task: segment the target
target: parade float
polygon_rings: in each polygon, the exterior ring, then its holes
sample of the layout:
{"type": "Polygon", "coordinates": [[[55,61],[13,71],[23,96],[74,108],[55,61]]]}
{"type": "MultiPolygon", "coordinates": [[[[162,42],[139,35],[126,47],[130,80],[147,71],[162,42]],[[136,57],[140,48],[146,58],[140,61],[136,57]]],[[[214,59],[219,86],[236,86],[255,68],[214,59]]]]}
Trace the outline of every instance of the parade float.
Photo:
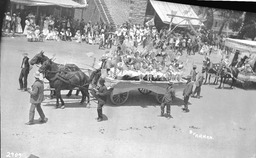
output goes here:
{"type": "MultiPolygon", "coordinates": [[[[239,82],[242,83],[243,88],[247,89],[249,87],[254,83],[256,83],[256,41],[254,41],[235,39],[227,38],[225,41],[225,46],[232,49],[233,52],[238,51],[239,51],[239,55],[237,59],[238,64],[236,65],[239,71],[238,78],[237,76],[237,81],[241,81],[239,82]]],[[[235,58],[235,53],[232,53],[231,61],[232,60],[235,58]]]]}
{"type": "Polygon", "coordinates": [[[184,66],[182,62],[177,59],[173,52],[169,50],[165,51],[159,50],[161,49],[156,49],[149,45],[144,49],[138,49],[128,44],[124,44],[121,46],[117,47],[117,49],[108,51],[102,56],[101,61],[101,77],[105,79],[106,83],[105,83],[109,90],[110,94],[110,99],[115,105],[120,105],[125,103],[129,96],[129,92],[133,90],[137,90],[141,93],[145,95],[152,93],[154,93],[158,102],[161,103],[163,96],[166,91],[167,84],[171,81],[176,91],[181,91],[185,88],[186,81],[183,76],[184,76],[184,66]]]}

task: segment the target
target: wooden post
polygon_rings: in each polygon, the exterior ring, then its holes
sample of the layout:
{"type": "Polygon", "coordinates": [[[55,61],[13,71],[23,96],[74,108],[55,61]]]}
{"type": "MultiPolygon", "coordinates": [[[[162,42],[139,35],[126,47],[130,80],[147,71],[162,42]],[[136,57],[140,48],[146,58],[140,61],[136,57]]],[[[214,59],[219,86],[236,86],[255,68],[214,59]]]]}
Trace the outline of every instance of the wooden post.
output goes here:
{"type": "Polygon", "coordinates": [[[60,19],[62,16],[62,7],[60,5],[60,19]]]}
{"type": "Polygon", "coordinates": [[[39,17],[40,19],[39,12],[39,6],[37,6],[37,11],[36,16],[35,23],[40,21],[40,20],[39,17]]]}
{"type": "Polygon", "coordinates": [[[82,8],[81,18],[80,21],[84,18],[83,17],[84,8],[82,8]]]}

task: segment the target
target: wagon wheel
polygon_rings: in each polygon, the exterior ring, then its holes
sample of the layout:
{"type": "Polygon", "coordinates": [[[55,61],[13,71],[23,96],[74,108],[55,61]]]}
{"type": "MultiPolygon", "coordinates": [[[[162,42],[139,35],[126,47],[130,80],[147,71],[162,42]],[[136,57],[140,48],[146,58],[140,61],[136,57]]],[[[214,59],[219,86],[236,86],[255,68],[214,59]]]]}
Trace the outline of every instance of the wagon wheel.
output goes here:
{"type": "Polygon", "coordinates": [[[164,96],[163,94],[157,94],[156,97],[157,102],[161,104],[164,96]]]}
{"type": "Polygon", "coordinates": [[[150,94],[152,91],[142,88],[138,88],[138,91],[144,95],[150,94]]]}
{"type": "Polygon", "coordinates": [[[244,81],[242,84],[242,85],[244,89],[248,89],[250,85],[250,82],[248,81],[244,81]]]}
{"type": "Polygon", "coordinates": [[[111,102],[117,105],[121,105],[125,103],[127,101],[129,94],[129,92],[120,93],[120,94],[113,95],[113,91],[112,91],[110,96],[111,102]]]}

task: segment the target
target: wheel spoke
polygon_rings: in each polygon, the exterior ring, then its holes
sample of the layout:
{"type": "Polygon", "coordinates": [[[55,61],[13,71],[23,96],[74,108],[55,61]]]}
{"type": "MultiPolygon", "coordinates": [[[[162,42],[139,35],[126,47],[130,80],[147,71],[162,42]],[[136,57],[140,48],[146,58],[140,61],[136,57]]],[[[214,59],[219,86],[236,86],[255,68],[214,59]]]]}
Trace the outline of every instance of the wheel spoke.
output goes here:
{"type": "Polygon", "coordinates": [[[124,103],[126,103],[124,102],[128,99],[129,93],[130,92],[124,92],[124,93],[113,95],[111,93],[111,97],[110,98],[113,103],[118,105],[119,104],[120,105],[124,103]]]}

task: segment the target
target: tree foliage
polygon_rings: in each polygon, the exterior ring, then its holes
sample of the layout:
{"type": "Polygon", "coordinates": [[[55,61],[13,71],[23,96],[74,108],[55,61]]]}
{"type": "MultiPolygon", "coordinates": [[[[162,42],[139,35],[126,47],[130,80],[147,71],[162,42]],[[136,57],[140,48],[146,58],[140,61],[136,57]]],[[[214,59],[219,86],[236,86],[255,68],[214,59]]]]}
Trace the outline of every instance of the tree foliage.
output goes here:
{"type": "Polygon", "coordinates": [[[223,29],[225,25],[229,24],[231,30],[232,29],[234,31],[238,31],[238,30],[242,23],[242,20],[239,21],[240,18],[241,20],[241,17],[243,13],[243,12],[240,11],[230,10],[217,9],[217,10],[219,14],[221,18],[222,16],[223,20],[221,26],[219,30],[219,35],[221,34],[223,29]]]}
{"type": "Polygon", "coordinates": [[[206,21],[204,21],[204,27],[205,25],[206,29],[211,30],[213,26],[214,22],[214,18],[217,18],[214,16],[220,16],[223,20],[221,26],[219,30],[219,34],[221,34],[223,29],[225,26],[225,25],[229,24],[230,29],[231,29],[234,31],[238,31],[241,25],[243,20],[241,17],[243,13],[244,12],[239,11],[229,10],[220,9],[216,8],[200,7],[197,13],[206,19],[206,21]]]}
{"type": "Polygon", "coordinates": [[[239,32],[238,34],[238,38],[244,39],[245,38],[251,38],[253,40],[256,36],[256,13],[246,12],[245,15],[242,27],[239,32]]]}

